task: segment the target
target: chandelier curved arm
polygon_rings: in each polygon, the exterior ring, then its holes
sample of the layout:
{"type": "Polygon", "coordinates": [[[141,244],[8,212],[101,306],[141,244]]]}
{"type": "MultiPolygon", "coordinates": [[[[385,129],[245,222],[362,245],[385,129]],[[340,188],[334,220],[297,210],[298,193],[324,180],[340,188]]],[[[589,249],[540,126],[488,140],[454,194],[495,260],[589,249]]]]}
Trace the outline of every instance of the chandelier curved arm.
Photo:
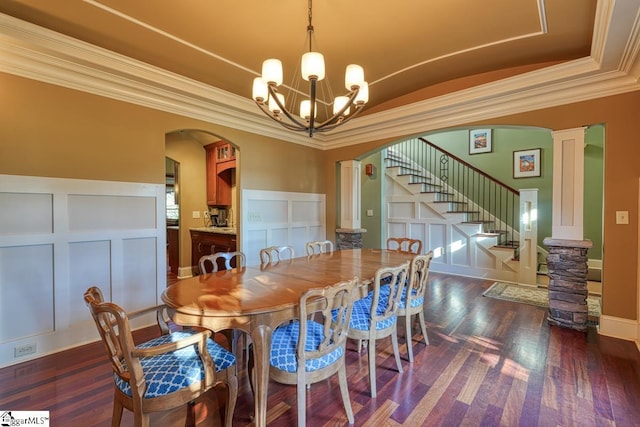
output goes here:
{"type": "Polygon", "coordinates": [[[256,102],[260,109],[270,118],[278,123],[282,126],[289,130],[296,131],[305,131],[307,130],[306,126],[294,125],[281,120],[281,117],[274,115],[265,105],[265,103],[260,103],[256,102]]]}
{"type": "MultiPolygon", "coordinates": [[[[298,126],[298,128],[294,127],[293,129],[300,130],[305,130],[307,127],[306,123],[301,122],[297,117],[291,114],[281,102],[280,99],[275,95],[278,93],[274,85],[268,85],[269,96],[274,99],[276,103],[280,108],[282,113],[293,123],[298,126]]],[[[269,114],[272,118],[277,119],[277,116],[269,114]]],[[[277,120],[281,123],[284,124],[281,120],[277,120]]]]}
{"type": "Polygon", "coordinates": [[[347,101],[343,107],[329,118],[316,126],[315,130],[320,132],[329,130],[335,127],[348,121],[362,110],[362,106],[354,102],[359,92],[359,87],[349,93],[349,97],[347,101]],[[347,117],[343,116],[344,112],[351,107],[352,107],[356,110],[347,117]]]}
{"type": "Polygon", "coordinates": [[[332,124],[325,121],[321,127],[316,128],[316,131],[321,132],[326,132],[331,130],[346,123],[358,115],[363,110],[364,110],[363,106],[355,105],[355,111],[348,116],[343,118],[332,124]]]}

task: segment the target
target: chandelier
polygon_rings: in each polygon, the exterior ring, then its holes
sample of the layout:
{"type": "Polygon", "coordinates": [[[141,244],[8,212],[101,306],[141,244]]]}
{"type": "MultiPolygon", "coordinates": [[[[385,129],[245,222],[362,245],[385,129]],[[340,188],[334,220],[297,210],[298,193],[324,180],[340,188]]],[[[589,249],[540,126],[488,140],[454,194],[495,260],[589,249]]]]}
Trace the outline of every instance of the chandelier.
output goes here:
{"type": "Polygon", "coordinates": [[[282,63],[277,59],[268,59],[263,62],[262,69],[262,76],[254,78],[252,96],[255,102],[265,114],[289,130],[305,132],[311,137],[317,132],[323,132],[331,130],[353,118],[362,110],[364,105],[368,100],[368,85],[364,78],[364,71],[362,67],[353,63],[346,67],[345,78],[345,88],[349,92],[345,95],[333,98],[330,87],[326,84],[329,99],[333,99],[332,106],[332,115],[317,123],[318,103],[316,97],[319,84],[325,77],[324,57],[321,53],[312,51],[312,42],[314,34],[314,28],[312,24],[312,0],[308,1],[308,24],[307,28],[308,52],[303,54],[300,63],[300,70],[294,74],[294,78],[290,88],[291,100],[290,105],[294,106],[300,76],[309,83],[308,97],[300,102],[299,115],[286,108],[284,93],[278,92],[278,87],[282,85],[283,78],[282,63]]]}

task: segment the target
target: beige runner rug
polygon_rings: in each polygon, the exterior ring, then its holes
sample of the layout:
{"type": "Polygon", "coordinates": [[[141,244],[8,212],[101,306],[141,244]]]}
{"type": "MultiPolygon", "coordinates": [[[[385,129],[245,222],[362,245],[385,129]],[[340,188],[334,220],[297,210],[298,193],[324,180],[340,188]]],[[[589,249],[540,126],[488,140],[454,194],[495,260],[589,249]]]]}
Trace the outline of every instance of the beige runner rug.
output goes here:
{"type": "MultiPolygon", "coordinates": [[[[548,307],[548,289],[539,287],[528,286],[502,282],[496,282],[482,295],[493,298],[522,303],[544,307],[548,307]]],[[[587,300],[589,315],[590,318],[594,317],[599,318],[601,313],[600,306],[600,298],[596,296],[588,296],[587,300]]]]}

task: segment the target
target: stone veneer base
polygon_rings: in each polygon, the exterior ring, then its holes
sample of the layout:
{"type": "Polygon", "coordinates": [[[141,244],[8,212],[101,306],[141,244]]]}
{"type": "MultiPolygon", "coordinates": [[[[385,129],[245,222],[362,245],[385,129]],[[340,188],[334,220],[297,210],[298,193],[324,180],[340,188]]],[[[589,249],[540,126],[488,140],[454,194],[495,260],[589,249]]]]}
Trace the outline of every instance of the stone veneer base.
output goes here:
{"type": "Polygon", "coordinates": [[[338,250],[349,249],[357,249],[363,247],[362,239],[362,235],[366,232],[366,229],[355,229],[337,228],[336,231],[336,246],[338,250]]]}
{"type": "Polygon", "coordinates": [[[543,243],[550,248],[547,258],[549,281],[549,308],[547,320],[549,324],[583,331],[587,331],[588,319],[587,290],[588,260],[587,252],[593,243],[589,240],[573,240],[546,238],[543,243]]]}

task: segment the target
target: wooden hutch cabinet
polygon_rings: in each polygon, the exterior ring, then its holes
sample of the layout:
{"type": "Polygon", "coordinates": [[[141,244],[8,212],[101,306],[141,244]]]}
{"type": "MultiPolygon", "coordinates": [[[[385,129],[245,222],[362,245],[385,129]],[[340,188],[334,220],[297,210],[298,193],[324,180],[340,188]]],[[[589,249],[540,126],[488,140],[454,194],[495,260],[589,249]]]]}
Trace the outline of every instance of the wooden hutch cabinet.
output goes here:
{"type": "MultiPolygon", "coordinates": [[[[224,234],[211,232],[191,230],[192,256],[192,265],[199,271],[198,267],[200,258],[204,255],[209,255],[218,252],[232,252],[236,250],[236,234],[224,234]]],[[[221,270],[224,270],[224,265],[222,264],[217,267],[221,270]]]]}
{"type": "Polygon", "coordinates": [[[229,143],[224,141],[220,141],[206,146],[207,162],[207,205],[222,205],[229,206],[232,202],[232,188],[235,175],[236,160],[235,153],[235,147],[229,143]]]}

